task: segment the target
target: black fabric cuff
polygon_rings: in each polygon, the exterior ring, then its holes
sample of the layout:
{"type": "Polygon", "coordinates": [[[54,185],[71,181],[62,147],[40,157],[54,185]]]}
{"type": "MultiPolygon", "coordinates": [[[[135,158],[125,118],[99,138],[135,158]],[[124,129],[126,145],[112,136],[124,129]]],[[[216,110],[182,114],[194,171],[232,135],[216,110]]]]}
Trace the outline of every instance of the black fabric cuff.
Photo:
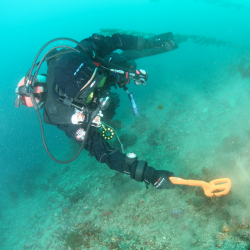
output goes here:
{"type": "Polygon", "coordinates": [[[146,168],[147,168],[147,162],[145,161],[139,161],[136,168],[135,175],[135,180],[139,182],[142,182],[143,180],[144,173],[146,168]]]}
{"type": "Polygon", "coordinates": [[[133,179],[135,179],[135,175],[136,169],[138,162],[137,160],[136,162],[135,162],[131,165],[130,172],[130,177],[133,179]]]}
{"type": "Polygon", "coordinates": [[[147,167],[147,162],[145,161],[138,161],[133,164],[132,164],[130,173],[130,177],[133,179],[134,179],[139,182],[142,182],[143,180],[145,170],[147,167]]]}

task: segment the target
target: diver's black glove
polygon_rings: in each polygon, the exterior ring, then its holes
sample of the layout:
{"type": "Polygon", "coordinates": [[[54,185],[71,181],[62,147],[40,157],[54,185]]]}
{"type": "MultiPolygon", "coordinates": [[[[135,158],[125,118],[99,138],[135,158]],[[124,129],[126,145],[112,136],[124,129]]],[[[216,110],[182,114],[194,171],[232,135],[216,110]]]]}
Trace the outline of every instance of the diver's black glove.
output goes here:
{"type": "Polygon", "coordinates": [[[157,189],[169,189],[174,188],[174,186],[170,180],[169,181],[169,177],[174,176],[174,173],[169,171],[161,170],[155,170],[153,173],[150,183],[157,189]]]}
{"type": "Polygon", "coordinates": [[[170,32],[155,36],[147,40],[146,41],[145,47],[148,49],[155,48],[165,48],[167,51],[170,50],[177,48],[178,46],[174,43],[173,38],[173,34],[170,32]]]}
{"type": "Polygon", "coordinates": [[[171,50],[177,45],[171,40],[167,41],[155,40],[149,40],[149,42],[147,44],[147,48],[151,49],[152,48],[165,48],[167,50],[171,50]]]}
{"type": "Polygon", "coordinates": [[[127,72],[123,73],[125,74],[116,74],[115,78],[114,82],[115,81],[120,88],[124,85],[129,83],[130,81],[129,73],[127,72]]]}

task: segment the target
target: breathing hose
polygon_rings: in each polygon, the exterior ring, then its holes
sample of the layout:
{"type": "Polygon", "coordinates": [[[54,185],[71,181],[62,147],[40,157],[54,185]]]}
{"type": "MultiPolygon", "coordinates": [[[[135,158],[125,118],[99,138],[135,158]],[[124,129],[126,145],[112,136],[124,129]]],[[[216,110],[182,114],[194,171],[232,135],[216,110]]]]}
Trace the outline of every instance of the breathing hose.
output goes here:
{"type": "Polygon", "coordinates": [[[80,148],[75,156],[69,160],[65,161],[61,161],[52,156],[47,146],[44,134],[44,132],[42,120],[37,104],[35,100],[33,92],[32,94],[31,92],[30,96],[33,104],[38,115],[42,138],[45,149],[50,158],[56,162],[62,164],[67,164],[75,160],[80,154],[85,145],[91,125],[92,121],[97,115],[100,109],[101,109],[101,104],[103,103],[100,103],[97,109],[93,111],[89,122],[87,126],[87,127],[83,142],[82,143],[80,148]]]}
{"type": "MultiPolygon", "coordinates": [[[[44,134],[44,132],[42,120],[37,103],[36,102],[34,95],[31,91],[29,94],[33,105],[38,115],[41,132],[43,143],[46,151],[50,158],[56,162],[62,164],[67,164],[75,160],[80,154],[86,143],[88,135],[91,125],[92,121],[96,116],[101,108],[102,102],[99,104],[97,109],[92,112],[91,117],[87,126],[86,132],[82,143],[80,148],[77,153],[74,157],[66,161],[61,161],[52,156],[47,146],[44,134]]],[[[76,51],[80,53],[80,51],[76,50],[76,49],[69,46],[65,46],[63,45],[57,46],[51,49],[43,56],[42,60],[38,63],[36,63],[37,60],[40,55],[44,49],[46,47],[53,42],[59,40],[67,40],[75,43],[81,47],[82,49],[82,45],[76,41],[72,39],[68,38],[57,38],[50,41],[43,46],[38,53],[34,61],[30,70],[26,74],[24,82],[26,83],[26,87],[28,88],[29,82],[27,79],[31,79],[31,75],[35,67],[38,66],[38,67],[35,73],[31,82],[31,86],[33,87],[40,68],[43,62],[52,58],[59,55],[59,54],[57,54],[47,58],[46,57],[50,52],[58,48],[64,48],[76,51]]],[[[67,51],[60,53],[60,55],[67,53],[69,52],[67,51]]]]}

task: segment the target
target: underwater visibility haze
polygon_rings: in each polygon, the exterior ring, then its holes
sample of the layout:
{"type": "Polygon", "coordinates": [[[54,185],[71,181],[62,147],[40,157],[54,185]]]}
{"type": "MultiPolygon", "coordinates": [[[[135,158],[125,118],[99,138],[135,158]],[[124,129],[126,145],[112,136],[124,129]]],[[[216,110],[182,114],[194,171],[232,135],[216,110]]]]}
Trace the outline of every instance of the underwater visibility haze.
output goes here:
{"type": "MultiPolygon", "coordinates": [[[[0,10],[1,44],[1,82],[0,193],[0,250],[40,249],[44,250],[123,249],[143,250],[154,249],[188,250],[211,249],[250,249],[250,141],[250,35],[249,31],[250,2],[241,0],[197,0],[81,1],[21,1],[13,0],[1,4],[0,10]],[[31,67],[38,52],[47,42],[55,38],[66,37],[79,42],[95,33],[109,36],[116,33],[150,38],[168,32],[172,32],[174,41],[179,47],[175,50],[136,59],[137,69],[145,69],[149,75],[145,85],[136,86],[132,79],[128,85],[129,91],[133,93],[140,115],[134,117],[128,96],[122,88],[112,89],[120,96],[120,104],[112,121],[106,122],[116,131],[126,153],[133,152],[155,169],[172,171],[176,177],[188,180],[200,180],[208,183],[215,179],[226,178],[231,181],[231,189],[227,194],[220,196],[213,194],[208,197],[201,186],[176,185],[173,189],[155,189],[152,184],[147,190],[144,182],[137,182],[128,176],[111,169],[105,164],[101,164],[84,149],[74,162],[62,165],[52,161],[44,149],[38,117],[34,108],[25,107],[15,108],[15,88],[31,67]]],[[[54,126],[44,124],[45,139],[52,155],[61,160],[69,160],[79,151],[79,145],[54,126]]],[[[54,46],[75,44],[65,41],[56,41],[43,52],[39,59],[54,46]]],[[[118,150],[122,150],[116,136],[108,142],[118,150]]],[[[45,62],[38,73],[46,73],[47,67],[45,62]]]]}

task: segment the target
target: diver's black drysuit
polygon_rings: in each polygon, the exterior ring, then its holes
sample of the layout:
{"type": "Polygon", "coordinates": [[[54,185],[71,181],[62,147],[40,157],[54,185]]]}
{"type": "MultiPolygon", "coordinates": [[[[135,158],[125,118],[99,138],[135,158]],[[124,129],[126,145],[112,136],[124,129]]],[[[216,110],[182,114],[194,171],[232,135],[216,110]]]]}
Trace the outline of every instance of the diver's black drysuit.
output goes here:
{"type": "MultiPolygon", "coordinates": [[[[164,48],[152,49],[152,45],[149,40],[140,37],[128,35],[121,35],[117,33],[110,37],[106,37],[95,34],[91,37],[83,40],[80,42],[83,48],[78,46],[76,48],[87,55],[91,58],[94,54],[103,59],[117,65],[128,68],[136,68],[136,63],[132,60],[141,57],[170,51],[164,48]],[[112,52],[119,49],[127,52],[123,54],[113,53],[112,52]],[[136,53],[132,50],[137,50],[137,53],[136,53]],[[132,53],[128,53],[130,49],[132,53]]],[[[75,140],[81,145],[82,141],[77,139],[77,131],[81,130],[81,125],[76,125],[71,123],[71,118],[74,113],[74,109],[65,105],[57,100],[52,93],[52,86],[54,79],[53,73],[56,63],[60,58],[59,56],[48,61],[47,82],[48,92],[44,110],[44,119],[45,123],[54,125],[65,132],[67,136],[75,140]]],[[[89,151],[99,162],[107,164],[110,168],[129,175],[125,166],[125,154],[124,154],[113,148],[105,141],[101,135],[97,133],[92,126],[89,131],[88,137],[84,148],[89,151]]],[[[111,94],[111,105],[104,112],[104,118],[111,120],[115,114],[115,108],[119,106],[119,96],[115,94],[111,94]]],[[[175,45],[170,50],[177,48],[179,46],[175,45]]]]}

